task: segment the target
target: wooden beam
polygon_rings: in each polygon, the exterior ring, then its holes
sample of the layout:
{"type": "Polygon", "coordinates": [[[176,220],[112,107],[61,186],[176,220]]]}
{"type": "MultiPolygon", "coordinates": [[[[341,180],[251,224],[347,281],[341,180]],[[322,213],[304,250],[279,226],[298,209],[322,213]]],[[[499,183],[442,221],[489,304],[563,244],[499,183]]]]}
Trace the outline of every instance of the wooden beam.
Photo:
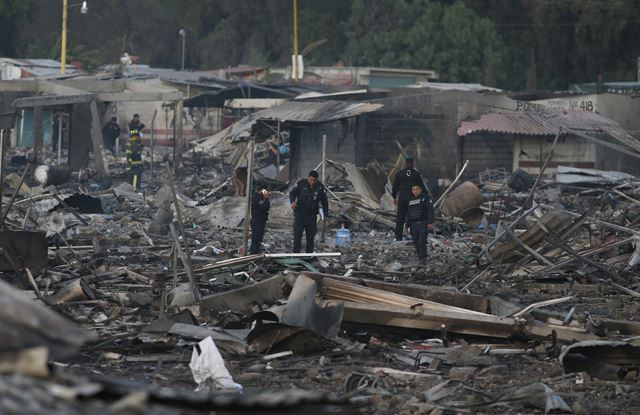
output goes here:
{"type": "MultiPolygon", "coordinates": [[[[508,338],[517,334],[524,334],[534,338],[544,338],[556,332],[558,340],[562,342],[569,342],[591,340],[597,340],[597,336],[591,334],[580,328],[552,325],[533,320],[522,327],[515,319],[490,315],[474,315],[463,313],[431,310],[418,307],[411,309],[388,305],[345,302],[343,323],[372,326],[435,331],[439,332],[444,324],[447,331],[453,333],[499,338],[508,338]]],[[[338,301],[329,301],[330,305],[338,301]]]]}
{"type": "Polygon", "coordinates": [[[379,304],[409,308],[407,309],[418,307],[438,311],[456,312],[461,314],[482,315],[488,315],[488,314],[480,312],[443,304],[432,301],[390,292],[373,288],[360,286],[342,281],[331,279],[324,279],[321,284],[320,291],[322,297],[331,300],[339,300],[363,303],[379,304]]]}
{"type": "Polygon", "coordinates": [[[489,299],[483,296],[467,294],[437,287],[414,284],[404,284],[390,283],[376,280],[360,278],[354,278],[328,274],[305,272],[302,274],[313,279],[321,286],[323,279],[332,279],[371,288],[431,301],[443,304],[481,312],[488,312],[489,306],[489,299]]]}
{"type": "MultiPolygon", "coordinates": [[[[434,331],[439,332],[444,324],[449,332],[462,334],[504,338],[509,337],[518,332],[517,323],[514,319],[501,317],[485,314],[472,314],[426,309],[419,307],[412,309],[404,307],[381,304],[345,302],[343,322],[361,324],[434,331]]],[[[334,300],[329,302],[330,304],[339,302],[334,300]]]]}

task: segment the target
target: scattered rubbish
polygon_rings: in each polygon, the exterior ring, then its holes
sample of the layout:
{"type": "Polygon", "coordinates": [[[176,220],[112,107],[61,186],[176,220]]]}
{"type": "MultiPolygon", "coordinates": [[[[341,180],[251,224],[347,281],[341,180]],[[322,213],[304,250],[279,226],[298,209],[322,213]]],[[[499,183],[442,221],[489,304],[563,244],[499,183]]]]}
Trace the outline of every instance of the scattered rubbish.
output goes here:
{"type": "Polygon", "coordinates": [[[36,180],[39,184],[43,186],[58,185],[65,183],[70,180],[71,174],[71,168],[67,165],[41,165],[36,168],[34,172],[34,176],[36,180]]]}
{"type": "Polygon", "coordinates": [[[208,337],[198,343],[194,348],[189,366],[192,372],[193,378],[197,385],[196,391],[229,390],[242,392],[242,386],[234,382],[225,365],[224,360],[211,337],[208,337]]]}

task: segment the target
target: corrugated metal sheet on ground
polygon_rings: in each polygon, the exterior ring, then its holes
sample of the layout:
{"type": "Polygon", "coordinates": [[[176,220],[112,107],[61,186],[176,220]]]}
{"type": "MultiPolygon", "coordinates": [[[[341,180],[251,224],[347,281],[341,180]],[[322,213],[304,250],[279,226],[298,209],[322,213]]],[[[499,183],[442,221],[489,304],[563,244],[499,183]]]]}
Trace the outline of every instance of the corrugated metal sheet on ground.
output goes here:
{"type": "Polygon", "coordinates": [[[562,184],[578,184],[582,183],[599,184],[609,184],[622,183],[626,181],[632,181],[636,179],[633,175],[617,171],[605,171],[592,169],[578,168],[567,166],[558,166],[556,177],[556,182],[562,184]]]}
{"type": "Polygon", "coordinates": [[[293,101],[289,101],[279,105],[253,114],[256,119],[271,120],[283,122],[316,123],[332,121],[352,117],[366,113],[375,111],[382,108],[383,104],[356,103],[340,101],[307,102],[293,101]]]}
{"type": "Polygon", "coordinates": [[[457,131],[459,136],[464,136],[470,134],[487,132],[520,135],[538,135],[543,136],[556,134],[559,128],[587,131],[600,131],[600,127],[608,127],[618,129],[622,129],[615,121],[592,112],[582,111],[566,111],[551,113],[525,113],[521,112],[501,113],[488,113],[481,116],[479,120],[463,121],[457,131]]]}

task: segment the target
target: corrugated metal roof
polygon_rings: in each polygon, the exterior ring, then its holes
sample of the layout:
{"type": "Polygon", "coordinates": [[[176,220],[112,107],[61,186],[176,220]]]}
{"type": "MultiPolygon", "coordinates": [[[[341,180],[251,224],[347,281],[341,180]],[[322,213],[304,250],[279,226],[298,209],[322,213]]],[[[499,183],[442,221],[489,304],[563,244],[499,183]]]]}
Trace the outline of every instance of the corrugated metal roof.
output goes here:
{"type": "Polygon", "coordinates": [[[481,116],[479,120],[463,121],[457,131],[459,136],[464,136],[469,134],[487,132],[504,134],[525,135],[536,135],[543,136],[556,134],[559,128],[587,131],[600,131],[600,127],[621,128],[615,121],[595,113],[584,111],[564,111],[551,113],[529,113],[519,112],[497,113],[488,113],[481,116]]]}
{"type": "Polygon", "coordinates": [[[295,101],[288,101],[280,105],[260,111],[254,114],[255,119],[271,120],[283,122],[302,123],[319,123],[332,121],[357,116],[366,113],[375,111],[383,107],[383,104],[355,103],[343,101],[327,101],[317,102],[295,101]]]}
{"type": "Polygon", "coordinates": [[[60,69],[60,62],[50,59],[26,59],[4,58],[0,58],[0,61],[12,64],[16,66],[25,67],[55,68],[60,69]]]}
{"type": "MultiPolygon", "coordinates": [[[[23,71],[28,73],[32,76],[38,78],[43,78],[47,79],[52,78],[61,78],[60,69],[61,65],[58,61],[50,59],[24,59],[4,58],[0,58],[0,66],[5,65],[11,65],[19,68],[23,71]]],[[[65,76],[75,75],[82,72],[72,65],[68,64],[65,70],[66,74],[65,76]]]]}
{"type": "Polygon", "coordinates": [[[501,89],[485,86],[481,84],[473,83],[455,83],[433,82],[420,82],[413,85],[408,85],[404,87],[409,88],[425,88],[448,91],[450,90],[467,91],[481,91],[502,92],[501,89]]]}

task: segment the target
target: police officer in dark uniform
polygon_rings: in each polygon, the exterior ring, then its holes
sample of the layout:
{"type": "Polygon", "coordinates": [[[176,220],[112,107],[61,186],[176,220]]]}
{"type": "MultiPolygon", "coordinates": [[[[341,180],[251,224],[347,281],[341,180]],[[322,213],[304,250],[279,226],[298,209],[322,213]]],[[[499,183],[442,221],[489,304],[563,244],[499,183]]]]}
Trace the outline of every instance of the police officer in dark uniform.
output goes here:
{"type": "Polygon", "coordinates": [[[126,148],[127,170],[129,174],[131,182],[135,192],[141,184],[143,168],[142,153],[142,144],[140,138],[140,133],[137,129],[132,129],[129,134],[130,136],[126,148]]]}
{"type": "Polygon", "coordinates": [[[106,147],[112,152],[115,153],[115,145],[121,133],[121,131],[117,121],[117,117],[112,117],[110,121],[103,127],[103,135],[106,147]]]}
{"type": "Polygon", "coordinates": [[[392,187],[393,204],[397,206],[397,213],[395,235],[396,242],[403,240],[403,227],[407,212],[409,201],[411,197],[411,190],[413,185],[419,185],[425,194],[427,191],[423,178],[419,172],[414,167],[414,159],[408,155],[405,159],[405,168],[401,170],[396,174],[392,187]]]}
{"type": "Polygon", "coordinates": [[[266,225],[268,218],[268,213],[270,208],[269,193],[266,189],[261,189],[254,194],[252,199],[251,216],[251,228],[252,232],[250,250],[250,254],[258,254],[263,240],[266,225]]]}
{"type": "Polygon", "coordinates": [[[314,238],[317,231],[317,216],[319,212],[319,204],[322,208],[322,216],[324,220],[328,215],[328,202],[324,186],[318,179],[318,171],[312,170],[309,174],[307,179],[300,180],[291,191],[289,195],[292,209],[294,210],[294,240],[293,253],[299,253],[301,249],[302,234],[305,233],[306,237],[306,252],[311,254],[314,250],[314,238]]]}
{"type": "Polygon", "coordinates": [[[419,258],[421,265],[426,266],[427,254],[427,242],[428,232],[433,232],[434,209],[428,192],[424,192],[420,185],[413,185],[411,189],[412,197],[409,202],[406,218],[406,226],[409,228],[415,248],[419,258]]]}

